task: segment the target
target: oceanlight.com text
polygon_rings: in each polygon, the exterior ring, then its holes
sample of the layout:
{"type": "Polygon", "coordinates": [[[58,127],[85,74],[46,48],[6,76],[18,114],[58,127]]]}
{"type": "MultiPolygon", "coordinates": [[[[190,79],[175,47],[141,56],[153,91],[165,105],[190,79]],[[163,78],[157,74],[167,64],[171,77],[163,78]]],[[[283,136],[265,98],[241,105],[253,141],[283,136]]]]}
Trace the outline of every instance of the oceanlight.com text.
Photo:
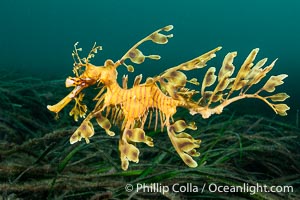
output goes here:
{"type": "Polygon", "coordinates": [[[210,183],[212,184],[208,184],[208,188],[209,192],[233,193],[238,192],[243,192],[248,193],[251,195],[253,195],[259,192],[264,193],[272,192],[285,193],[293,192],[293,186],[268,186],[265,184],[261,185],[257,183],[256,185],[249,185],[248,183],[244,183],[243,185],[238,186],[218,185],[214,183],[210,183]]]}
{"type": "Polygon", "coordinates": [[[144,183],[138,183],[134,185],[132,184],[127,184],[124,189],[128,192],[132,192],[155,193],[160,193],[164,194],[169,192],[178,193],[202,193],[206,191],[214,193],[216,192],[221,193],[231,193],[240,192],[249,193],[251,196],[259,192],[264,193],[272,192],[283,193],[288,193],[293,192],[293,186],[268,186],[264,184],[258,184],[252,185],[248,183],[243,183],[245,184],[237,186],[227,185],[219,185],[215,183],[205,183],[201,186],[191,183],[187,183],[183,184],[175,183],[172,185],[164,185],[160,183],[152,183],[148,184],[144,183]]]}

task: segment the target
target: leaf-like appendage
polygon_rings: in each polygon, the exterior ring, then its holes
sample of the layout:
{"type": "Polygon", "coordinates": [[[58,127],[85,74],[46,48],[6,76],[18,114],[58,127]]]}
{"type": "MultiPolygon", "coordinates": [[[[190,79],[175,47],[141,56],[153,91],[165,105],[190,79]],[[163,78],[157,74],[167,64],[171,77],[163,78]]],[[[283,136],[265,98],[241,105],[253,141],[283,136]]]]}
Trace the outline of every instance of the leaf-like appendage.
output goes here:
{"type": "Polygon", "coordinates": [[[255,68],[252,73],[254,73],[256,74],[253,74],[253,78],[248,82],[248,89],[253,85],[259,83],[266,75],[274,66],[277,60],[277,59],[275,60],[268,66],[263,69],[261,69],[255,68]]]}
{"type": "Polygon", "coordinates": [[[220,80],[219,81],[212,94],[207,105],[209,106],[211,103],[212,102],[217,102],[223,99],[223,96],[222,91],[228,88],[228,85],[231,83],[229,78],[228,78],[231,73],[229,70],[226,74],[224,74],[222,79],[220,80]]]}
{"type": "Polygon", "coordinates": [[[105,117],[101,115],[100,111],[99,113],[95,114],[94,117],[95,117],[97,122],[99,126],[103,128],[109,136],[114,136],[115,134],[114,132],[110,131],[111,125],[110,121],[105,117]]]}
{"type": "Polygon", "coordinates": [[[158,55],[149,55],[145,57],[148,58],[155,60],[159,60],[161,57],[158,55]]]}
{"type": "Polygon", "coordinates": [[[224,90],[227,89],[228,86],[230,82],[228,78],[230,73],[232,72],[228,72],[222,77],[224,78],[220,79],[218,84],[215,89],[216,92],[219,92],[224,90]]]}
{"type": "Polygon", "coordinates": [[[153,139],[151,137],[147,136],[146,135],[143,129],[139,128],[134,128],[136,129],[130,129],[125,132],[127,140],[130,142],[142,142],[146,144],[151,147],[153,147],[154,146],[153,141],[153,139]]]}
{"type": "Polygon", "coordinates": [[[126,65],[124,62],[123,65],[127,68],[128,72],[134,72],[134,67],[131,65],[126,65]]]}
{"type": "Polygon", "coordinates": [[[132,144],[129,144],[126,139],[120,139],[119,142],[119,146],[120,156],[122,164],[121,165],[123,170],[127,170],[129,165],[129,161],[135,162],[138,163],[139,161],[139,149],[132,144]]]}
{"type": "Polygon", "coordinates": [[[95,41],[94,45],[89,53],[87,57],[88,62],[89,60],[89,59],[94,57],[96,53],[97,55],[98,51],[98,50],[102,50],[102,46],[96,46],[96,42],[95,41]]]}
{"type": "Polygon", "coordinates": [[[276,94],[275,94],[271,96],[265,97],[266,99],[270,99],[274,102],[279,102],[284,101],[288,98],[291,97],[285,93],[278,93],[276,94]]]}
{"type": "Polygon", "coordinates": [[[205,67],[207,62],[216,56],[216,54],[214,54],[222,48],[223,47],[218,47],[206,53],[191,60],[181,64],[175,67],[170,68],[165,72],[171,71],[182,70],[187,71],[196,69],[205,67]]]}
{"type": "MultiPolygon", "coordinates": [[[[240,90],[248,84],[248,80],[240,80],[240,81],[236,83],[235,88],[235,90],[240,90]]],[[[233,83],[232,87],[232,89],[234,85],[233,83]]]]}
{"type": "Polygon", "coordinates": [[[198,78],[193,78],[189,80],[186,81],[188,82],[195,85],[199,85],[200,84],[197,79],[198,78]]]}
{"type": "Polygon", "coordinates": [[[162,30],[168,32],[174,28],[173,25],[168,25],[164,27],[160,30],[162,30]]]}
{"type": "Polygon", "coordinates": [[[214,84],[217,78],[217,76],[215,74],[216,68],[214,67],[210,67],[207,71],[204,77],[204,79],[202,83],[201,92],[202,97],[204,94],[205,88],[210,86],[214,84]]]}
{"type": "Polygon", "coordinates": [[[277,114],[282,115],[280,116],[285,116],[288,114],[285,112],[291,108],[285,104],[273,104],[274,107],[277,112],[277,114]]]}
{"type": "Polygon", "coordinates": [[[230,93],[232,93],[234,91],[239,90],[246,85],[248,81],[244,79],[246,77],[248,73],[249,75],[250,70],[253,65],[252,61],[253,62],[259,50],[258,48],[252,50],[242,65],[240,69],[232,86],[230,93]]]}
{"type": "Polygon", "coordinates": [[[264,90],[268,92],[273,92],[275,91],[275,87],[280,85],[284,83],[285,82],[281,81],[287,77],[289,76],[285,74],[280,74],[282,75],[272,76],[271,76],[264,86],[263,85],[262,90],[264,90]]]}
{"type": "Polygon", "coordinates": [[[94,129],[92,123],[89,121],[83,121],[79,128],[73,133],[73,134],[70,138],[70,143],[73,144],[79,141],[83,138],[86,140],[86,144],[87,143],[91,142],[89,140],[90,136],[91,138],[94,134],[94,129]]]}
{"type": "Polygon", "coordinates": [[[177,87],[184,87],[186,85],[187,79],[186,75],[182,72],[178,71],[173,71],[168,73],[167,73],[162,76],[162,77],[166,78],[169,82],[168,83],[173,85],[177,87]]]}
{"type": "Polygon", "coordinates": [[[129,161],[135,162],[138,163],[139,161],[139,155],[140,151],[139,150],[133,143],[138,142],[142,142],[146,144],[151,147],[153,147],[154,146],[152,137],[146,136],[144,130],[140,128],[136,128],[134,129],[128,129],[124,130],[122,137],[119,141],[119,146],[120,156],[122,164],[122,168],[123,170],[127,170],[128,169],[129,161]]]}
{"type": "Polygon", "coordinates": [[[186,164],[190,167],[196,167],[197,163],[193,160],[192,156],[198,156],[201,154],[196,151],[197,150],[195,149],[200,147],[201,140],[197,140],[195,139],[190,135],[186,133],[182,132],[178,134],[174,132],[186,130],[184,129],[186,128],[190,128],[195,129],[195,127],[194,126],[188,127],[184,121],[182,120],[181,120],[176,122],[168,128],[168,135],[174,147],[179,155],[185,163],[186,164]]]}
{"type": "Polygon", "coordinates": [[[205,91],[203,96],[202,97],[206,99],[208,99],[212,96],[213,92],[214,91],[205,91]]]}
{"type": "Polygon", "coordinates": [[[82,102],[84,95],[83,93],[80,93],[77,98],[76,96],[74,99],[75,99],[75,104],[71,111],[69,113],[70,116],[74,116],[74,120],[77,121],[78,121],[78,117],[82,118],[86,116],[85,115],[87,111],[87,106],[82,103],[82,102]]]}
{"type": "Polygon", "coordinates": [[[261,69],[262,66],[264,66],[268,59],[267,58],[263,58],[265,59],[262,59],[255,64],[253,68],[254,69],[261,69]]]}
{"type": "Polygon", "coordinates": [[[74,61],[73,66],[74,66],[73,71],[73,73],[77,76],[75,77],[79,77],[84,70],[80,69],[84,66],[88,66],[86,65],[88,64],[90,59],[93,58],[98,51],[98,50],[102,50],[102,47],[100,46],[96,46],[96,41],[94,44],[92,48],[87,57],[81,58],[80,57],[78,52],[83,50],[81,49],[83,48],[77,48],[78,43],[77,41],[74,45],[74,50],[72,52],[72,56],[74,61]]]}
{"type": "Polygon", "coordinates": [[[235,78],[230,78],[228,79],[229,83],[227,87],[227,89],[231,89],[235,80],[235,78]]]}
{"type": "Polygon", "coordinates": [[[161,86],[161,90],[165,93],[166,93],[174,99],[178,99],[177,90],[176,86],[175,86],[172,84],[171,84],[164,82],[160,82],[161,86]]]}
{"type": "Polygon", "coordinates": [[[263,68],[263,67],[267,60],[267,58],[262,59],[254,65],[253,62],[259,50],[258,48],[252,50],[242,65],[237,74],[236,77],[231,77],[234,71],[235,67],[233,64],[234,59],[237,54],[236,52],[230,53],[226,55],[223,61],[222,66],[218,74],[218,83],[213,91],[204,91],[205,87],[213,85],[215,81],[215,68],[211,67],[205,74],[201,90],[201,98],[196,102],[199,106],[199,108],[191,106],[190,113],[193,115],[197,113],[201,114],[203,118],[207,118],[214,114],[220,114],[226,106],[238,100],[246,98],[254,98],[262,100],[274,110],[278,115],[286,115],[286,111],[290,108],[284,104],[273,104],[268,101],[279,102],[286,100],[289,96],[285,93],[280,93],[265,97],[258,94],[264,90],[268,92],[272,92],[275,91],[275,87],[283,84],[283,79],[287,77],[287,75],[283,74],[276,76],[271,76],[270,78],[262,88],[251,94],[247,93],[251,86],[260,82],[274,66],[277,59],[276,59],[268,66],[263,68]],[[230,98],[230,96],[236,91],[240,91],[238,95],[230,98]],[[221,104],[211,104],[214,102],[218,102],[221,104]],[[227,93],[226,90],[230,90],[227,93]]]}
{"type": "Polygon", "coordinates": [[[233,64],[233,61],[237,54],[237,52],[231,52],[233,53],[228,53],[225,57],[223,61],[223,63],[218,75],[218,81],[220,81],[225,75],[229,77],[233,74],[235,68],[233,64]]]}
{"type": "Polygon", "coordinates": [[[134,49],[128,53],[128,57],[133,63],[140,64],[144,62],[145,58],[145,57],[141,51],[137,49],[134,49]]]}
{"type": "Polygon", "coordinates": [[[164,27],[150,34],[138,42],[128,50],[120,60],[118,67],[121,63],[122,64],[127,67],[127,70],[131,72],[132,70],[133,72],[133,67],[130,65],[127,66],[124,62],[125,60],[129,58],[133,63],[140,64],[144,62],[145,58],[153,59],[156,60],[160,59],[160,56],[158,55],[150,55],[146,56],[138,49],[137,48],[143,43],[149,40],[151,40],[155,43],[160,44],[164,44],[168,42],[168,38],[170,38],[174,36],[172,34],[168,35],[165,35],[159,32],[164,31],[166,31],[167,32],[173,29],[173,26],[171,25],[168,26],[164,27]]]}
{"type": "MultiPolygon", "coordinates": [[[[206,62],[215,57],[215,52],[220,50],[221,48],[222,47],[218,47],[206,53],[191,60],[174,67],[168,69],[163,73],[155,78],[155,82],[156,81],[160,82],[161,88],[164,93],[167,91],[168,94],[172,97],[176,99],[182,98],[181,99],[185,99],[186,101],[190,101],[195,94],[199,93],[199,92],[192,90],[184,90],[187,88],[184,88],[186,84],[186,82],[188,82],[192,84],[199,85],[199,84],[196,78],[192,78],[191,80],[187,80],[186,76],[183,72],[179,72],[182,71],[180,70],[187,71],[200,68],[206,66],[206,62]],[[167,81],[163,80],[166,79],[167,81]]],[[[217,78],[215,77],[210,77],[215,80],[217,78]]],[[[203,90],[206,88],[202,86],[203,90]]],[[[209,85],[209,82],[205,82],[208,84],[209,85]]]]}
{"type": "Polygon", "coordinates": [[[262,71],[261,67],[266,63],[267,59],[268,58],[265,58],[261,60],[254,65],[254,68],[253,66],[250,72],[246,77],[245,79],[247,80],[251,80],[258,74],[262,71]]]}
{"type": "Polygon", "coordinates": [[[211,102],[218,102],[222,100],[223,98],[223,93],[222,92],[218,92],[212,96],[211,97],[211,102]]]}
{"type": "Polygon", "coordinates": [[[128,72],[134,72],[134,67],[132,65],[128,65],[127,68],[128,72]]]}
{"type": "MultiPolygon", "coordinates": [[[[196,126],[195,128],[195,124],[188,124],[190,125],[186,124],[187,123],[183,120],[179,120],[175,122],[171,127],[174,128],[175,133],[176,132],[181,132],[185,130],[187,128],[194,130],[198,129],[197,128],[196,126]]],[[[177,137],[179,137],[178,135],[177,137]]]]}
{"type": "Polygon", "coordinates": [[[173,36],[173,34],[167,35],[166,35],[156,32],[157,33],[153,33],[150,37],[150,38],[154,43],[161,44],[166,44],[168,42],[168,38],[172,38],[173,36]]]}
{"type": "Polygon", "coordinates": [[[173,34],[167,35],[165,35],[161,33],[158,32],[163,31],[164,31],[168,32],[173,29],[173,26],[172,25],[168,25],[168,26],[162,28],[149,35],[150,36],[146,37],[146,40],[151,40],[155,43],[160,44],[166,44],[168,42],[168,38],[172,38],[173,36],[173,34]]]}

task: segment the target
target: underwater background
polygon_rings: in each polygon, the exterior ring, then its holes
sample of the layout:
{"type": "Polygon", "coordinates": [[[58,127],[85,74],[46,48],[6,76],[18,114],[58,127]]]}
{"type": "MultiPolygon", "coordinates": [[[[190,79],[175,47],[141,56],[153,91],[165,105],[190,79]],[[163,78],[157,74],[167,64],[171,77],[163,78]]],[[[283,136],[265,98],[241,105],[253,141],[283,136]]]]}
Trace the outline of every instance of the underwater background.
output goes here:
{"type": "MultiPolygon", "coordinates": [[[[223,58],[228,52],[237,51],[238,55],[234,62],[236,66],[241,65],[244,59],[253,48],[260,48],[257,60],[265,57],[269,58],[269,63],[275,59],[279,58],[272,72],[274,75],[285,73],[289,75],[281,89],[292,97],[287,101],[291,108],[288,115],[294,117],[299,106],[300,93],[298,87],[299,62],[297,49],[300,45],[300,30],[299,23],[300,19],[299,2],[294,0],[283,1],[279,0],[270,1],[266,0],[240,1],[236,0],[228,1],[217,0],[212,2],[191,0],[185,2],[177,1],[139,1],[135,0],[129,1],[57,1],[23,1],[13,0],[1,2],[1,21],[4,26],[1,28],[0,49],[2,59],[1,68],[14,69],[18,72],[50,80],[64,77],[71,75],[72,63],[71,53],[75,42],[79,42],[83,49],[87,51],[95,42],[103,47],[103,51],[95,58],[94,63],[101,65],[107,59],[117,60],[138,40],[154,30],[167,25],[171,24],[175,27],[173,31],[174,37],[168,45],[156,46],[147,46],[146,50],[150,53],[154,51],[159,53],[163,58],[158,62],[146,63],[136,69],[136,73],[142,73],[144,77],[157,75],[164,69],[191,59],[218,46],[223,46],[222,50],[217,53],[217,58],[210,62],[209,66],[220,67],[223,58]]],[[[206,70],[199,70],[199,81],[203,76],[206,70]]]]}
{"type": "MultiPolygon", "coordinates": [[[[75,199],[147,199],[151,198],[162,199],[232,198],[249,199],[298,199],[300,182],[299,167],[299,107],[300,91],[299,87],[300,69],[299,49],[300,45],[300,0],[253,0],[249,1],[233,0],[216,0],[212,1],[192,0],[181,1],[175,0],[131,1],[103,0],[43,1],[1,0],[0,5],[0,58],[0,90],[1,102],[0,113],[0,199],[75,199]],[[218,46],[223,47],[204,69],[197,70],[195,75],[200,82],[209,66],[213,66],[219,69],[227,52],[238,51],[234,63],[237,69],[253,48],[261,48],[256,59],[269,58],[267,64],[278,58],[275,66],[269,75],[288,74],[284,84],[276,88],[276,92],[285,92],[291,97],[285,101],[291,108],[284,117],[278,116],[266,105],[257,100],[243,100],[229,106],[224,115],[213,117],[207,120],[201,119],[196,120],[202,143],[199,169],[193,171],[184,165],[172,149],[165,148],[171,146],[165,134],[151,132],[160,148],[156,150],[144,147],[140,165],[132,165],[128,172],[122,172],[119,166],[118,154],[116,140],[102,135],[98,142],[95,137],[89,146],[84,143],[70,146],[68,139],[78,124],[68,114],[69,108],[60,115],[60,120],[56,121],[53,114],[46,109],[46,105],[55,103],[68,93],[64,83],[65,77],[72,76],[73,60],[71,55],[74,43],[78,42],[84,53],[88,52],[95,42],[104,48],[91,62],[96,65],[102,65],[106,59],[118,60],[131,46],[150,33],[169,24],[175,25],[171,32],[175,35],[166,45],[145,44],[142,51],[146,54],[159,54],[162,58],[158,61],[147,61],[141,65],[135,67],[135,72],[129,75],[129,83],[133,82],[135,75],[143,73],[143,80],[204,53],[218,46]],[[135,184],[141,182],[170,184],[180,180],[189,181],[201,185],[207,181],[237,185],[247,182],[255,184],[258,180],[262,183],[294,186],[294,193],[266,193],[251,195],[247,193],[215,194],[207,192],[203,194],[186,193],[176,194],[161,194],[151,193],[134,195],[123,190],[127,183],[135,184]]],[[[123,74],[129,74],[124,66],[118,72],[120,81],[123,74]]],[[[179,117],[188,118],[188,113],[182,112],[179,117]]]]}

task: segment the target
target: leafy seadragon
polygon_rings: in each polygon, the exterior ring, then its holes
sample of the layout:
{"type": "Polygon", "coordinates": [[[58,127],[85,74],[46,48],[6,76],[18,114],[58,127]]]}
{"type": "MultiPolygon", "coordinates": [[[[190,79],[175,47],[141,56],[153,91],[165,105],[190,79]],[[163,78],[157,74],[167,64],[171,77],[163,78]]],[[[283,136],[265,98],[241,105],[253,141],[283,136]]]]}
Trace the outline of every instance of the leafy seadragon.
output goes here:
{"type": "Polygon", "coordinates": [[[121,59],[115,62],[109,59],[105,61],[104,66],[95,66],[89,62],[102,47],[95,44],[86,58],[80,58],[79,53],[82,49],[77,47],[78,43],[74,45],[72,55],[74,59],[74,77],[67,77],[66,82],[66,87],[74,87],[70,94],[53,106],[47,106],[48,110],[59,113],[71,100],[75,100],[75,105],[70,114],[76,122],[80,116],[84,118],[81,124],[71,137],[69,142],[72,144],[84,138],[87,144],[95,132],[91,121],[94,117],[96,121],[110,137],[116,134],[110,130],[111,124],[120,125],[121,132],[119,142],[119,147],[122,169],[127,170],[130,161],[138,163],[139,159],[139,149],[134,145],[140,141],[153,148],[153,139],[145,134],[145,125],[149,127],[153,124],[155,130],[160,122],[161,129],[166,127],[168,135],[175,149],[184,162],[190,167],[197,167],[197,162],[192,158],[201,155],[196,150],[200,145],[201,141],[184,132],[185,129],[197,130],[195,123],[187,123],[183,120],[174,121],[173,116],[176,112],[177,107],[182,107],[188,109],[191,115],[200,114],[203,118],[207,118],[214,114],[221,114],[224,107],[238,100],[246,98],[253,98],[260,99],[268,105],[278,114],[284,116],[289,108],[286,104],[277,104],[272,102],[281,102],[290,97],[285,93],[279,93],[268,96],[260,96],[261,91],[265,91],[270,93],[275,91],[275,87],[282,84],[287,75],[283,74],[270,77],[260,89],[254,93],[247,93],[252,86],[260,82],[273,67],[276,61],[275,59],[270,65],[263,67],[267,61],[267,57],[254,64],[252,64],[259,50],[258,48],[252,50],[240,68],[235,77],[232,77],[235,69],[233,62],[238,52],[227,53],[217,76],[215,67],[208,68],[201,84],[194,78],[188,80],[184,72],[205,67],[207,62],[215,57],[215,53],[222,48],[218,47],[202,55],[179,65],[168,69],[156,77],[148,77],[145,82],[141,83],[142,75],[136,76],[132,88],[127,87],[128,76],[123,76],[121,87],[117,81],[117,69],[120,65],[124,65],[130,73],[135,67],[124,62],[129,60],[136,64],[141,64],[146,59],[160,59],[159,55],[145,55],[137,48],[143,43],[149,40],[158,44],[166,44],[173,34],[167,35],[161,32],[170,32],[174,27],[170,25],[153,32],[130,48],[121,59]],[[101,89],[94,99],[97,103],[92,111],[86,117],[87,107],[82,102],[84,96],[81,90],[96,84],[101,89]],[[199,91],[187,88],[186,83],[202,86],[199,91]],[[214,90],[207,90],[211,85],[215,85],[214,90]]]}

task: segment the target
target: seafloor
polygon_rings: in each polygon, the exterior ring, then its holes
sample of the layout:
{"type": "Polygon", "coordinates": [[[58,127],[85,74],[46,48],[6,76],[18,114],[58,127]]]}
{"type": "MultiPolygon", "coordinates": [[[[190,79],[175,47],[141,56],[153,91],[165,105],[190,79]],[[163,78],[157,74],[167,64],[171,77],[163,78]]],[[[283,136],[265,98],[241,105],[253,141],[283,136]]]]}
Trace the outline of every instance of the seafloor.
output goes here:
{"type": "Polygon", "coordinates": [[[127,171],[121,171],[118,149],[118,134],[113,137],[107,136],[103,130],[97,129],[89,145],[82,141],[70,146],[69,138],[79,124],[75,122],[68,115],[69,107],[62,112],[59,120],[54,120],[55,116],[46,109],[46,105],[57,102],[68,92],[63,88],[64,80],[44,81],[30,77],[26,78],[15,77],[3,72],[0,83],[0,199],[128,199],[257,199],[300,199],[300,144],[299,137],[300,129],[294,124],[287,124],[264,117],[247,115],[237,116],[228,110],[219,116],[215,116],[207,120],[196,118],[190,119],[188,114],[180,110],[175,117],[195,121],[199,129],[190,133],[197,139],[202,139],[200,150],[201,156],[196,159],[199,165],[197,168],[188,168],[180,159],[173,148],[166,134],[149,130],[147,134],[153,137],[156,146],[152,148],[145,145],[139,145],[141,152],[139,164],[131,163],[127,171]],[[287,192],[234,192],[210,191],[207,186],[213,184],[221,186],[246,186],[266,185],[267,190],[274,186],[292,186],[293,191],[287,192]],[[189,184],[197,187],[200,191],[165,192],[161,190],[165,185],[171,187],[175,184],[185,186],[189,184]],[[155,185],[162,186],[157,189],[136,192],[137,184],[155,185]],[[131,184],[134,192],[126,192],[125,184],[131,184]]]}

